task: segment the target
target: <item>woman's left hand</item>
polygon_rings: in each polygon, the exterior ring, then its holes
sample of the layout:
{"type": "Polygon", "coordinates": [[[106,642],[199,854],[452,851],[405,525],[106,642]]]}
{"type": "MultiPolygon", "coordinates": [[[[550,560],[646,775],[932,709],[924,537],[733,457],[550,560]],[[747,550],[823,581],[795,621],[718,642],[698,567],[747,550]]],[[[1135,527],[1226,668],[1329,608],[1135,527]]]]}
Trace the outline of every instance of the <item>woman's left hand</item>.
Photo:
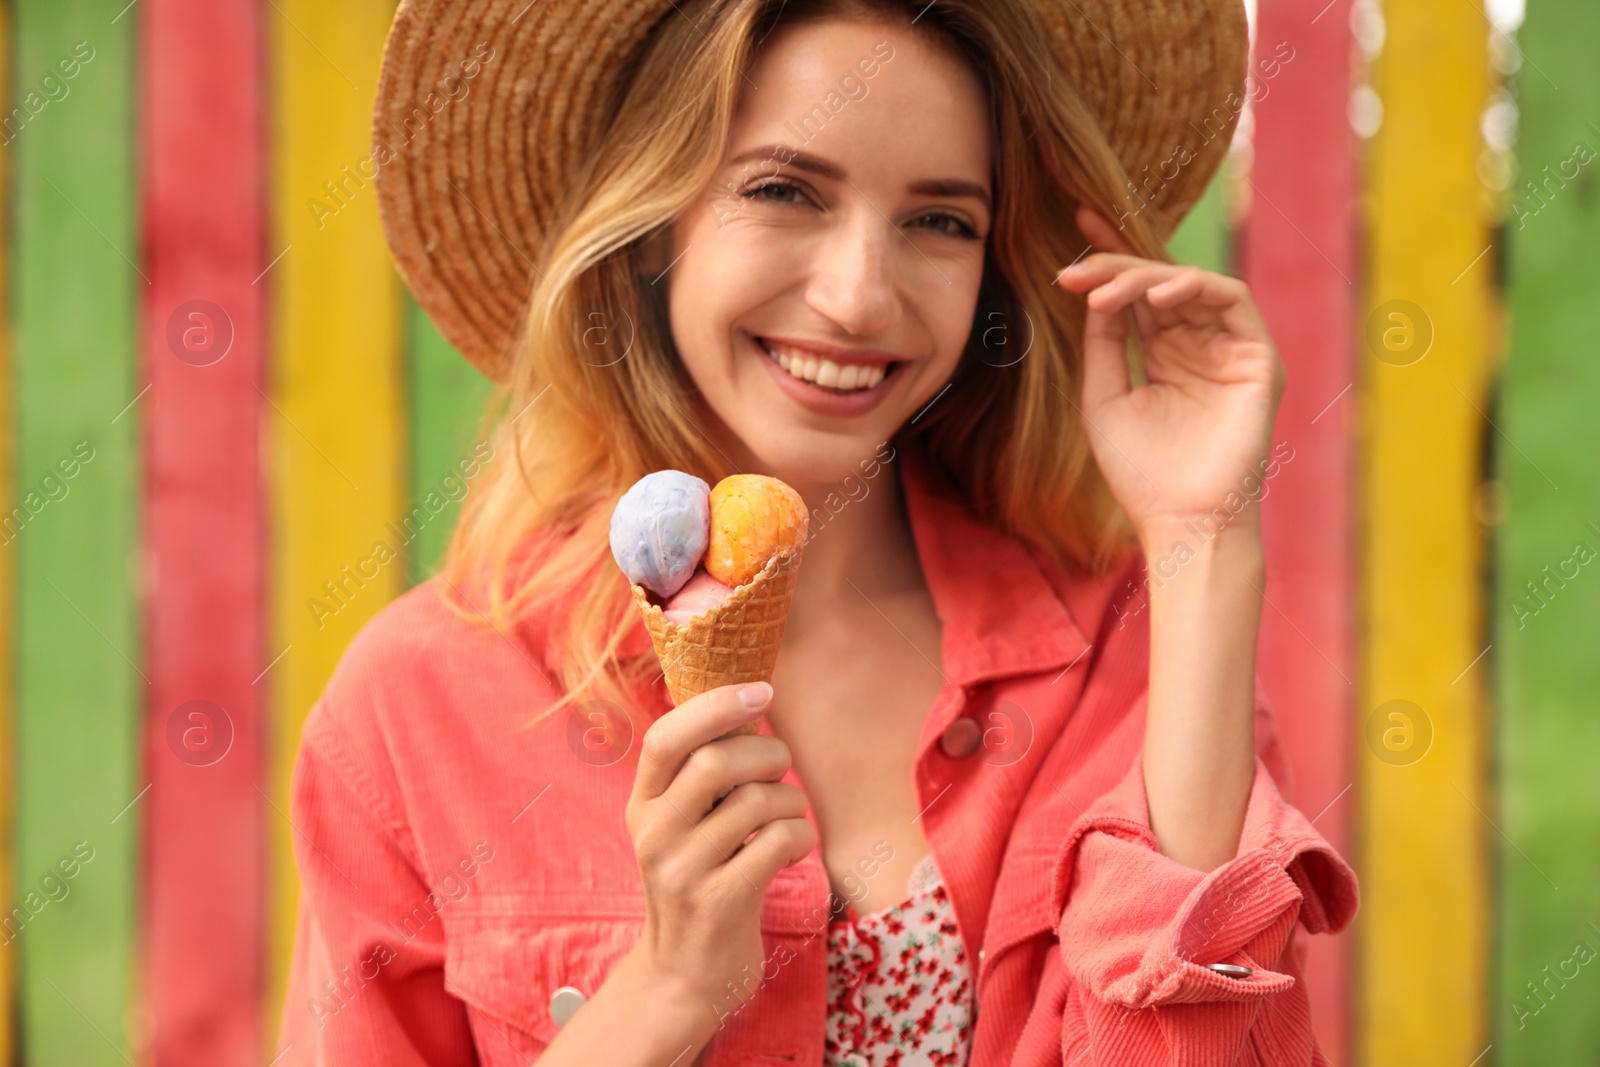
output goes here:
{"type": "Polygon", "coordinates": [[[1092,448],[1111,489],[1147,547],[1148,538],[1224,507],[1230,494],[1249,498],[1265,468],[1285,376],[1282,364],[1246,284],[1236,279],[1196,268],[1136,257],[1112,226],[1088,208],[1078,208],[1078,228],[1098,251],[1063,271],[1056,283],[1069,291],[1087,293],[1088,314],[1083,345],[1084,375],[1081,406],[1092,448]],[[1142,340],[1146,385],[1132,386],[1126,356],[1129,307],[1142,340]]]}

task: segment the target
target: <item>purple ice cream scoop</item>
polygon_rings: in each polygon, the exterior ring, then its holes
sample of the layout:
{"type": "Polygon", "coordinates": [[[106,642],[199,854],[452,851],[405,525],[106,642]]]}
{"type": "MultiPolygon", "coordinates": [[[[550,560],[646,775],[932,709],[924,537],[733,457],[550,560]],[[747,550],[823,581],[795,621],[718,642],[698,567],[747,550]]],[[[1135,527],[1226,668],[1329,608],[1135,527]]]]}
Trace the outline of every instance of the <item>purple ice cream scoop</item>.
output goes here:
{"type": "Polygon", "coordinates": [[[677,470],[665,470],[646,475],[625,492],[614,509],[610,526],[610,545],[616,562],[630,580],[649,589],[664,599],[674,595],[689,581],[707,551],[710,532],[710,486],[701,479],[677,470]]]}

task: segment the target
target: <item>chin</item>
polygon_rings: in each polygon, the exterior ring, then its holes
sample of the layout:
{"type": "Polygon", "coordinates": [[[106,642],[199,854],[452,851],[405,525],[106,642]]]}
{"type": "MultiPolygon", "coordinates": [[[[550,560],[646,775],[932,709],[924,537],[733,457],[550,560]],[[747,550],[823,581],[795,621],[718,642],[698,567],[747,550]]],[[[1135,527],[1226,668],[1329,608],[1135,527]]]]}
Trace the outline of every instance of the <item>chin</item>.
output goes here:
{"type": "Polygon", "coordinates": [[[811,496],[833,491],[844,492],[861,482],[880,476],[888,459],[894,455],[892,446],[887,443],[894,430],[848,436],[795,429],[784,434],[787,439],[782,445],[769,438],[746,443],[766,474],[783,480],[801,491],[809,507],[815,508],[822,500],[812,500],[811,496]]]}

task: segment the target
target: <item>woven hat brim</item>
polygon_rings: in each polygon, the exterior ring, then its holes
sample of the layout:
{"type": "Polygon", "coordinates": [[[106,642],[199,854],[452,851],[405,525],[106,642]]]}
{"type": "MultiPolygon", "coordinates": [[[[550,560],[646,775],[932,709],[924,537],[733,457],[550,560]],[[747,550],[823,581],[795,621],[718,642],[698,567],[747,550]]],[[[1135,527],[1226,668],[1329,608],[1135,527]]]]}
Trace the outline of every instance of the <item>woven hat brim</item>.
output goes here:
{"type": "MultiPolygon", "coordinates": [[[[533,281],[539,276],[538,252],[575,174],[592,148],[597,116],[623,61],[660,20],[677,10],[669,0],[400,0],[384,52],[372,127],[382,225],[402,278],[446,339],[489,378],[504,381],[533,281]]],[[[1053,0],[1035,5],[1068,69],[1130,176],[1158,174],[1153,193],[1140,192],[1157,232],[1166,234],[1198,199],[1225,155],[1242,104],[1248,43],[1242,0],[1053,0]],[[1170,164],[1180,143],[1193,154],[1182,166],[1170,164]]]]}

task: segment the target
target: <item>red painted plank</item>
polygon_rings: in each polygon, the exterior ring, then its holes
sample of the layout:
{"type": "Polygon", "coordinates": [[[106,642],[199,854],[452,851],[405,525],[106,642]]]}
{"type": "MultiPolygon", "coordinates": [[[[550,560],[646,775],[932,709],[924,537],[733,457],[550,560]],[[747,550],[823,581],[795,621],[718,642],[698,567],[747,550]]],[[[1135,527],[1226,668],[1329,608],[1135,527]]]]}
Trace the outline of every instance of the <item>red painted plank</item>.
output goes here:
{"type": "Polygon", "coordinates": [[[263,29],[258,5],[197,0],[148,0],[129,14],[141,17],[140,94],[145,293],[143,349],[149,389],[141,401],[147,427],[145,505],[149,551],[146,749],[150,781],[144,880],[144,984],[153,1063],[163,1067],[247,1067],[259,1055],[265,883],[262,792],[262,681],[264,548],[260,438],[263,376],[263,323],[270,276],[256,280],[268,263],[265,233],[263,29]]]}
{"type": "MultiPolygon", "coordinates": [[[[1337,848],[1352,859],[1350,718],[1355,697],[1352,433],[1355,402],[1352,319],[1356,297],[1353,137],[1346,113],[1351,84],[1350,1],[1306,4],[1303,0],[1259,0],[1254,65],[1255,127],[1250,210],[1240,236],[1240,274],[1251,286],[1287,367],[1288,381],[1278,420],[1276,440],[1293,448],[1293,457],[1272,480],[1262,510],[1269,574],[1259,658],[1264,687],[1274,704],[1295,775],[1295,802],[1337,848]]],[[[1312,937],[1307,977],[1319,1039],[1332,1064],[1349,1062],[1349,933],[1336,938],[1312,937]]]]}

